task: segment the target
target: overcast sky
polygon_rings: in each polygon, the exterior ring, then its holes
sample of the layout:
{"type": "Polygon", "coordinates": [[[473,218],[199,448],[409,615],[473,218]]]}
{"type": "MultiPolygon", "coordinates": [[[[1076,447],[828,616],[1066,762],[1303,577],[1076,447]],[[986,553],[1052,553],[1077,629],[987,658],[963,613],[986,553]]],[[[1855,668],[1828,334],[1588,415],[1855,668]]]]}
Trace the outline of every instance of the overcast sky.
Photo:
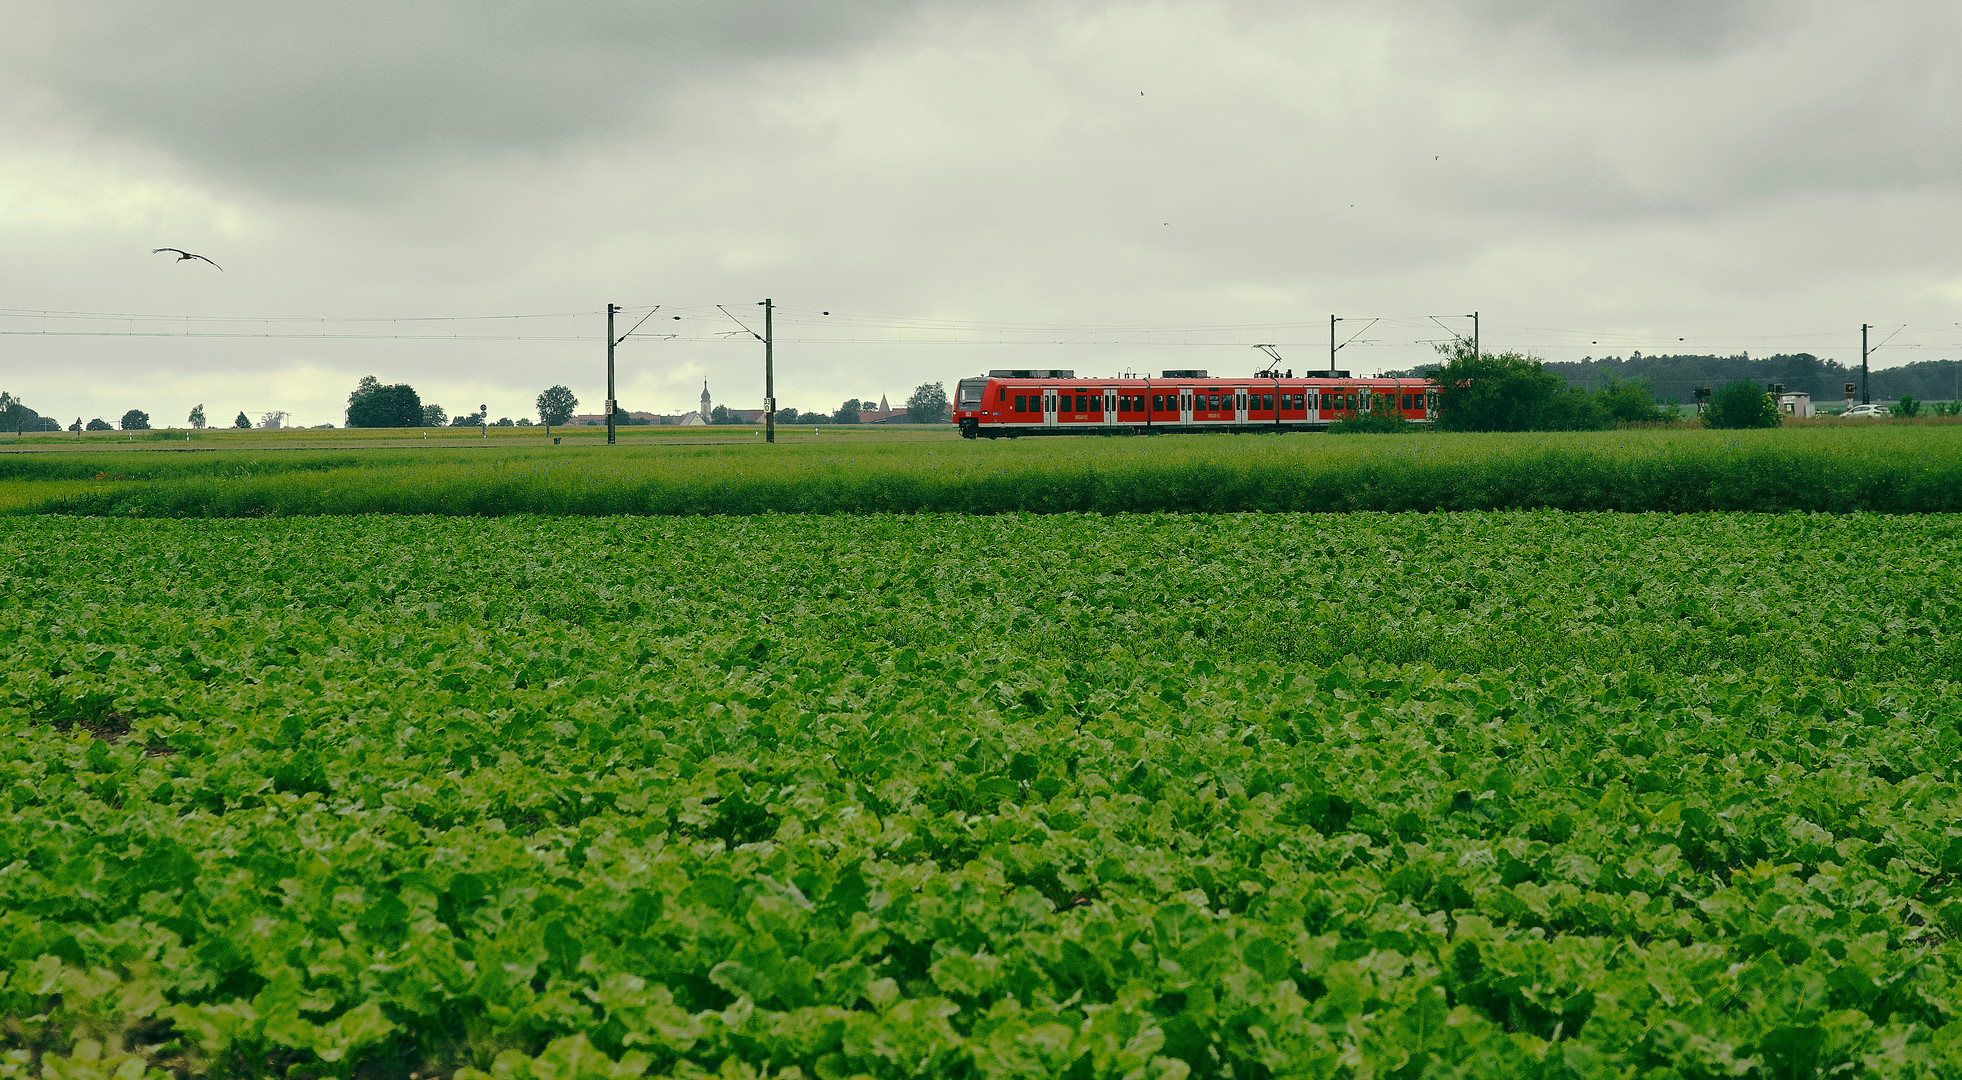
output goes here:
{"type": "Polygon", "coordinates": [[[407,382],[450,411],[526,416],[539,389],[563,381],[595,412],[604,396],[603,305],[662,310],[620,351],[620,402],[629,409],[692,409],[703,381],[732,407],[760,404],[762,352],[715,304],[760,329],[758,299],[778,301],[778,401],[807,410],[1007,366],[1067,366],[1088,374],[1187,366],[1246,373],[1271,341],[1297,370],[1326,363],[1331,313],[1352,371],[1407,367],[1481,311],[1483,344],[1560,359],[1645,352],[1808,352],[1857,363],[1860,323],[1875,323],[1876,366],[1962,356],[1962,65],[1962,4],[1709,0],[1382,0],[1317,3],[1150,3],[680,0],[562,4],[0,1],[0,357],[0,388],[65,421],[141,408],[171,424],[201,401],[215,420],[280,408],[302,423],[337,422],[359,376],[407,382]],[[205,254],[225,269],[150,253],[166,244],[205,254]],[[54,317],[42,311],[170,316],[166,319],[54,317]]]}

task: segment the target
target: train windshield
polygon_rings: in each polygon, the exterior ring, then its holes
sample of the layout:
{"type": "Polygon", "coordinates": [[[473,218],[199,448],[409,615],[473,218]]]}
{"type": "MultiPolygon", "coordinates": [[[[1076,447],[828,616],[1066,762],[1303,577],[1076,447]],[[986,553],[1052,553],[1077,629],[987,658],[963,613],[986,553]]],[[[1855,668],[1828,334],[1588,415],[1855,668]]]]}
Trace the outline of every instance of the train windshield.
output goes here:
{"type": "Polygon", "coordinates": [[[958,386],[958,405],[962,410],[977,409],[982,405],[986,386],[986,380],[982,379],[961,380],[958,386]]]}

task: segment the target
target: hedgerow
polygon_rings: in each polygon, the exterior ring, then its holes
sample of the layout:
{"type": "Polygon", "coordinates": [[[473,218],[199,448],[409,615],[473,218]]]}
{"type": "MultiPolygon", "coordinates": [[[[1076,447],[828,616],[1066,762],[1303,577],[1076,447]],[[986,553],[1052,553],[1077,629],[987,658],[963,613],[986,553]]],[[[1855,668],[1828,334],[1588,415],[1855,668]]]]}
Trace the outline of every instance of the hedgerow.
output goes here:
{"type": "Polygon", "coordinates": [[[1854,431],[1640,431],[1547,435],[1278,436],[1274,435],[1032,439],[994,444],[961,442],[836,445],[572,447],[466,451],[387,450],[266,453],[10,455],[0,459],[0,511],[134,517],[243,517],[273,515],[404,514],[494,516],[510,514],[667,515],[800,513],[1231,512],[1451,511],[1533,509],[1689,512],[1713,510],[1917,513],[1962,511],[1962,446],[1945,427],[1854,431]]]}

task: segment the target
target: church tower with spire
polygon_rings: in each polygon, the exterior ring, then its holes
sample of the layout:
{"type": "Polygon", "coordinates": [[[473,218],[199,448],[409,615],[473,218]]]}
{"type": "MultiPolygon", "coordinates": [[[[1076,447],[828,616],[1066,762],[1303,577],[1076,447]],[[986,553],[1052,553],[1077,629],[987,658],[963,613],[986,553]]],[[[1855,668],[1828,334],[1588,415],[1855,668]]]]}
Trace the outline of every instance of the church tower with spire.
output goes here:
{"type": "Polygon", "coordinates": [[[711,398],[706,379],[705,379],[700,401],[700,416],[705,423],[710,419],[712,409],[711,398]]]}

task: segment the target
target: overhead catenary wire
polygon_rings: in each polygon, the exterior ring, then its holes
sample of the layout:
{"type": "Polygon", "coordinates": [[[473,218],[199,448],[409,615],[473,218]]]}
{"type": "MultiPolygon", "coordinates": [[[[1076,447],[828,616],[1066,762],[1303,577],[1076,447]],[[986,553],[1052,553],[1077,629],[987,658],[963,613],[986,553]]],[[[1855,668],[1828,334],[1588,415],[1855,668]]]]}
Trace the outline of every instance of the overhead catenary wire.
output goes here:
{"type": "MultiPolygon", "coordinates": [[[[0,337],[105,338],[577,343],[603,340],[603,334],[565,328],[523,329],[524,324],[541,320],[593,320],[593,310],[451,315],[198,315],[53,309],[0,308],[0,337]],[[495,332],[488,324],[511,323],[511,332],[495,332]],[[433,332],[446,323],[456,327],[452,332],[433,332]]],[[[1328,347],[1319,320],[1166,324],[1084,323],[873,314],[778,307],[778,342],[805,346],[934,346],[1242,349],[1261,344],[1293,348],[1328,347]]],[[[1529,347],[1572,349],[1601,348],[1711,350],[1775,342],[1851,343],[1853,331],[1842,328],[1804,332],[1674,335],[1629,330],[1597,330],[1497,323],[1490,327],[1497,337],[1529,347]]],[[[1374,316],[1337,348],[1430,348],[1443,342],[1419,334],[1437,328],[1459,337],[1434,315],[1374,316]],[[1387,339],[1363,337],[1379,326],[1405,328],[1409,336],[1391,333],[1387,339]]],[[[660,337],[679,343],[727,343],[732,337],[719,332],[689,332],[689,325],[731,319],[753,340],[756,332],[719,305],[678,306],[636,305],[617,309],[642,324],[659,308],[684,325],[660,337]]],[[[1916,350],[1953,347],[1954,326],[1928,327],[1902,324],[1872,350],[1916,350]],[[1894,340],[1939,333],[1940,342],[1894,340]]]]}

